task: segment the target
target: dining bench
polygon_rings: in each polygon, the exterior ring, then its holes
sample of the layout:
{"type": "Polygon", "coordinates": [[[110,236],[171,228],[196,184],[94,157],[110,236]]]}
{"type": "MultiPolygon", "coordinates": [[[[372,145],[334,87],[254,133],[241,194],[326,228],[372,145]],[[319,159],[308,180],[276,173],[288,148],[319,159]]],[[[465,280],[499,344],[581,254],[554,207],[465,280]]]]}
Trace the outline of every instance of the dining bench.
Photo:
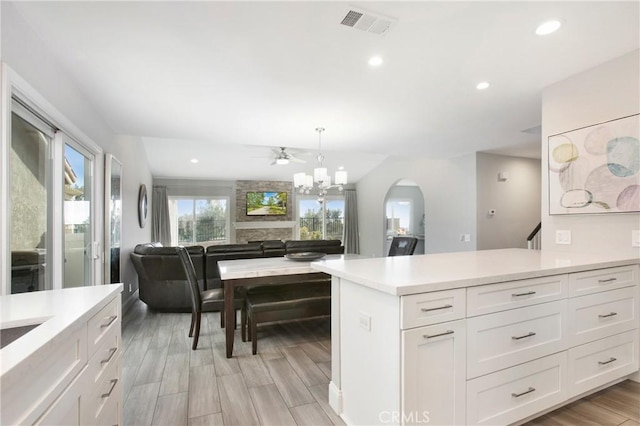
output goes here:
{"type": "MultiPolygon", "coordinates": [[[[246,298],[247,332],[248,338],[252,343],[252,354],[257,354],[257,329],[259,324],[306,319],[331,315],[331,278],[322,278],[314,281],[308,281],[300,285],[294,284],[278,285],[252,288],[247,291],[246,298]]],[[[246,342],[245,331],[243,328],[242,333],[242,339],[246,342]]]]}

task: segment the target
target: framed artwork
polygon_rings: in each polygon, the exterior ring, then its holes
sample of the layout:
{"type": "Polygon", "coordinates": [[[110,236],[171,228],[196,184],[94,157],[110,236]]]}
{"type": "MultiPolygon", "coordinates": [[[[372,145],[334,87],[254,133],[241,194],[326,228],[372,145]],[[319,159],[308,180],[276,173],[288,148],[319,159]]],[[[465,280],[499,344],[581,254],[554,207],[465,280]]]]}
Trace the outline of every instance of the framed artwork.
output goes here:
{"type": "Polygon", "coordinates": [[[640,114],[633,115],[551,136],[548,137],[549,185],[549,215],[569,214],[596,214],[640,212],[640,114]]]}

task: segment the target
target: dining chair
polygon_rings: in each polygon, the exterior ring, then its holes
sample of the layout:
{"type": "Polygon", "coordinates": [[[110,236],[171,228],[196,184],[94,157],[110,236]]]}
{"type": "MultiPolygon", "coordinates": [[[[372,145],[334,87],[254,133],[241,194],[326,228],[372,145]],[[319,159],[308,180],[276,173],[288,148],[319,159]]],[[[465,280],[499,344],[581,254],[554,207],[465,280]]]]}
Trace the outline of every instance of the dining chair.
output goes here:
{"type": "MultiPolygon", "coordinates": [[[[198,283],[195,269],[190,256],[186,248],[182,247],[177,247],[176,249],[187,278],[191,292],[192,306],[192,313],[189,337],[194,337],[192,348],[195,351],[198,342],[201,322],[201,316],[202,312],[220,312],[221,317],[221,326],[224,327],[224,288],[218,288],[201,291],[198,283]]],[[[241,309],[241,327],[243,331],[245,330],[246,320],[245,299],[236,295],[234,305],[234,310],[241,309]]]]}
{"type": "Polygon", "coordinates": [[[413,255],[414,252],[417,245],[418,239],[414,237],[393,237],[389,251],[388,256],[398,256],[413,255]]]}

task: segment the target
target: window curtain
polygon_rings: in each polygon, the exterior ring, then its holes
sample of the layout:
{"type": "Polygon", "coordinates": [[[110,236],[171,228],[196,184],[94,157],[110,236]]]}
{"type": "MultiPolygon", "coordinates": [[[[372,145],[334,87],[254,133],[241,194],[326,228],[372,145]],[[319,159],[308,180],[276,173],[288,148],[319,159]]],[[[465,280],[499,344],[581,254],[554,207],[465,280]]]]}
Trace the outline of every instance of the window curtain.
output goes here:
{"type": "Polygon", "coordinates": [[[345,189],[345,212],[344,239],[345,253],[360,254],[359,243],[358,214],[357,207],[357,198],[355,189],[345,189]]]}
{"type": "Polygon", "coordinates": [[[152,242],[161,242],[163,246],[170,246],[171,244],[169,209],[167,190],[165,186],[153,186],[152,205],[152,242]]]}

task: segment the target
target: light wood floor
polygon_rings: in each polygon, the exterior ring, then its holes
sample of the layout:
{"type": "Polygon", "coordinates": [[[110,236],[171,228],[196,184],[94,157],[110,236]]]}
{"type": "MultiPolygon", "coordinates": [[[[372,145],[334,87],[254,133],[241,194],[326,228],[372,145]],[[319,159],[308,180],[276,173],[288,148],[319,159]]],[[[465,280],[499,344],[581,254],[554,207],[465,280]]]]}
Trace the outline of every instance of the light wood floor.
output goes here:
{"type": "MultiPolygon", "coordinates": [[[[192,351],[188,334],[190,314],[157,313],[146,309],[146,305],[139,301],[123,316],[123,375],[124,422],[125,426],[160,425],[323,425],[344,424],[328,405],[327,396],[331,365],[330,358],[330,320],[322,319],[274,325],[261,328],[259,332],[258,356],[251,355],[250,342],[242,342],[237,329],[233,359],[225,358],[224,332],[219,325],[219,313],[204,314],[198,350],[192,351]]],[[[640,426],[640,384],[627,381],[536,419],[527,425],[611,425],[640,426]]]]}

